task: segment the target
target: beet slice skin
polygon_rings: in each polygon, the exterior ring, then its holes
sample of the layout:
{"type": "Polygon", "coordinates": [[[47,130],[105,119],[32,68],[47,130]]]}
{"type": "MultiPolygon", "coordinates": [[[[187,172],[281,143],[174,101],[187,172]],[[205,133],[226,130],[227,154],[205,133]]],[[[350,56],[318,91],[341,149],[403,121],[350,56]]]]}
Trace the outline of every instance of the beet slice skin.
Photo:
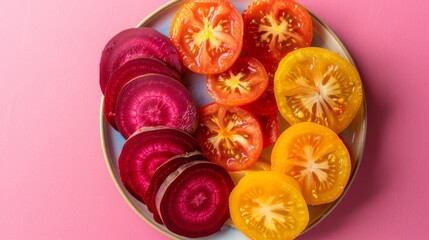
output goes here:
{"type": "Polygon", "coordinates": [[[118,160],[118,166],[121,180],[125,188],[136,198],[143,203],[145,193],[149,186],[152,177],[156,169],[163,163],[172,157],[177,155],[200,150],[198,143],[192,136],[185,132],[177,129],[165,127],[147,127],[138,130],[125,142],[118,160]]]}
{"type": "Polygon", "coordinates": [[[156,74],[147,74],[138,77],[127,83],[122,89],[118,97],[116,107],[116,123],[118,130],[122,135],[126,139],[138,129],[142,127],[153,126],[157,126],[161,125],[180,129],[190,133],[195,132],[197,121],[197,109],[196,104],[189,90],[176,80],[164,75],[156,74]]]}
{"type": "Polygon", "coordinates": [[[100,61],[100,87],[103,94],[105,93],[105,89],[112,73],[128,60],[137,56],[143,56],[155,58],[161,60],[171,67],[177,70],[179,74],[183,75],[185,71],[185,68],[181,62],[178,53],[171,43],[168,37],[167,37],[155,29],[147,27],[140,27],[138,28],[131,28],[121,31],[108,41],[103,50],[100,61]]]}
{"type": "Polygon", "coordinates": [[[104,98],[104,107],[103,112],[104,116],[109,123],[113,128],[117,129],[115,119],[115,114],[116,102],[119,94],[124,85],[131,80],[137,77],[145,74],[154,73],[163,74],[181,81],[181,77],[176,71],[169,67],[163,62],[154,58],[144,57],[139,56],[135,58],[131,59],[126,62],[121,66],[112,74],[108,83],[105,89],[104,98]]]}
{"type": "Polygon", "coordinates": [[[153,217],[155,221],[161,224],[163,223],[156,208],[156,195],[159,188],[167,177],[179,167],[182,165],[192,161],[201,160],[206,160],[208,161],[206,157],[199,151],[189,153],[181,154],[173,157],[169,159],[158,167],[154,173],[151,179],[150,184],[145,194],[144,201],[146,204],[149,211],[153,213],[153,217]]]}
{"type": "Polygon", "coordinates": [[[210,235],[218,232],[230,216],[229,209],[229,195],[234,187],[234,184],[227,172],[222,166],[211,162],[203,161],[194,161],[183,165],[168,176],[159,189],[156,198],[156,206],[165,225],[170,231],[179,235],[192,238],[202,237],[210,235]]]}

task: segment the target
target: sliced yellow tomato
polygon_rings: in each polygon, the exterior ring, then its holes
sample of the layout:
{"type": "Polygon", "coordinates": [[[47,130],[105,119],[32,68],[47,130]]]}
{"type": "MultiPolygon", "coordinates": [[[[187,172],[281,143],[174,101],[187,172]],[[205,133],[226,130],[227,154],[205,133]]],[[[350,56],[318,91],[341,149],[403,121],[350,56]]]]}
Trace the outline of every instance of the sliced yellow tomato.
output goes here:
{"type": "Polygon", "coordinates": [[[318,123],[328,127],[337,133],[345,129],[351,122],[361,105],[363,96],[361,79],[357,70],[351,63],[336,53],[326,49],[314,47],[306,47],[291,52],[282,59],[275,74],[274,83],[274,93],[279,110],[283,117],[291,124],[309,121],[318,123]]]}
{"type": "Polygon", "coordinates": [[[259,171],[270,171],[271,169],[271,167],[269,163],[263,160],[259,159],[258,161],[253,164],[251,168],[244,170],[238,171],[228,172],[231,178],[236,185],[237,185],[240,180],[245,176],[252,172],[259,171]]]}
{"type": "Polygon", "coordinates": [[[319,124],[308,122],[293,125],[284,131],[280,136],[274,146],[271,157],[271,166],[273,171],[280,172],[290,176],[297,180],[301,187],[304,198],[309,205],[317,205],[331,202],[336,200],[343,192],[348,182],[351,171],[351,162],[348,150],[337,134],[328,128],[319,124]]]}
{"type": "Polygon", "coordinates": [[[229,199],[231,218],[235,227],[251,239],[280,239],[284,240],[296,238],[306,227],[309,221],[309,214],[307,205],[300,191],[298,183],[292,178],[281,173],[269,171],[258,171],[250,173],[244,177],[232,191],[229,199]]]}

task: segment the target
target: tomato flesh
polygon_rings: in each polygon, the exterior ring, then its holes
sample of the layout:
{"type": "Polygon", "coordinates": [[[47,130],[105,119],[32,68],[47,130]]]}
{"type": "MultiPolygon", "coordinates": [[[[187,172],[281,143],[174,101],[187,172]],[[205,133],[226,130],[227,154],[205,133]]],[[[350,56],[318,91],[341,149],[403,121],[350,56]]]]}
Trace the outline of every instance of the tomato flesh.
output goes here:
{"type": "Polygon", "coordinates": [[[249,57],[239,57],[232,67],[225,72],[219,74],[207,75],[207,87],[209,93],[215,102],[228,106],[241,106],[254,101],[262,95],[266,89],[268,84],[268,76],[263,65],[257,59],[249,57]]]}
{"type": "Polygon", "coordinates": [[[267,73],[268,79],[268,84],[263,94],[259,98],[243,107],[248,110],[254,114],[259,116],[263,116],[277,114],[279,110],[278,109],[274,93],[274,76],[277,68],[277,64],[264,63],[264,67],[267,73]]]}
{"type": "Polygon", "coordinates": [[[283,117],[291,124],[308,121],[315,122],[328,127],[337,133],[341,132],[350,124],[357,112],[362,102],[363,95],[362,84],[359,74],[353,65],[337,53],[331,51],[326,49],[314,47],[309,47],[296,50],[287,55],[280,63],[275,75],[274,84],[274,92],[279,110],[283,117]]]}
{"type": "Polygon", "coordinates": [[[299,184],[293,178],[277,172],[264,171],[250,173],[243,177],[231,193],[229,199],[231,218],[235,226],[248,237],[251,239],[292,239],[298,236],[306,227],[309,221],[309,212],[305,201],[300,192],[299,184]]]}
{"type": "Polygon", "coordinates": [[[264,159],[260,159],[254,163],[251,168],[245,170],[230,172],[228,172],[235,185],[237,185],[240,180],[245,176],[252,172],[259,171],[269,171],[271,170],[271,166],[269,162],[268,162],[264,159]]]}
{"type": "Polygon", "coordinates": [[[277,113],[273,114],[264,116],[257,116],[261,124],[261,125],[263,132],[263,146],[264,148],[268,147],[274,143],[275,143],[280,134],[280,132],[279,117],[277,113]]]}
{"type": "Polygon", "coordinates": [[[184,3],[175,16],[172,22],[170,30],[170,38],[172,43],[178,51],[184,65],[192,71],[203,74],[207,74],[220,73],[228,69],[238,57],[241,51],[243,43],[243,21],[241,16],[237,9],[227,0],[192,0],[184,3]]]}
{"type": "Polygon", "coordinates": [[[309,205],[318,205],[335,201],[343,192],[348,182],[351,170],[351,162],[349,153],[347,148],[337,134],[328,128],[319,124],[308,122],[292,125],[282,133],[273,148],[271,158],[271,166],[273,171],[281,172],[294,178],[298,181],[301,187],[304,198],[309,205]]]}
{"type": "Polygon", "coordinates": [[[219,164],[229,171],[235,171],[247,169],[251,167],[256,162],[260,155],[262,150],[262,133],[260,124],[255,117],[245,110],[239,107],[228,107],[220,105],[216,103],[212,103],[200,109],[199,124],[196,134],[196,137],[201,146],[203,153],[211,161],[219,164]]]}
{"type": "Polygon", "coordinates": [[[290,51],[300,48],[310,46],[313,37],[312,22],[311,16],[305,8],[293,0],[253,0],[243,12],[244,28],[244,50],[248,55],[273,62],[278,62],[290,51]]]}

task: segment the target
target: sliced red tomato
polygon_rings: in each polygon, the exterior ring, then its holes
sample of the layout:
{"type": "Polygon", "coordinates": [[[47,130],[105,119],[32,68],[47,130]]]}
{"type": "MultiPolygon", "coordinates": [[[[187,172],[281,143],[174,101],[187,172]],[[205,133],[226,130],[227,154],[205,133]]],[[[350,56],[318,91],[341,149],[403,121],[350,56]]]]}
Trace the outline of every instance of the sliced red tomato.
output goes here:
{"type": "Polygon", "coordinates": [[[252,114],[240,107],[227,107],[216,103],[212,103],[200,109],[199,124],[196,134],[197,139],[205,156],[211,161],[219,164],[229,171],[237,171],[250,168],[258,159],[262,150],[262,133],[260,123],[252,114]]]}
{"type": "Polygon", "coordinates": [[[267,73],[263,64],[254,58],[248,57],[239,57],[232,67],[220,74],[207,75],[207,89],[214,101],[220,104],[228,106],[241,106],[254,101],[260,97],[265,91],[269,82],[267,73]]]}
{"type": "Polygon", "coordinates": [[[224,72],[233,64],[240,54],[243,43],[243,21],[241,16],[237,9],[227,0],[191,0],[184,3],[175,15],[170,28],[170,37],[173,44],[178,51],[184,65],[192,71],[203,74],[211,74],[224,72]]]}
{"type": "Polygon", "coordinates": [[[257,116],[261,124],[261,126],[263,133],[263,146],[264,148],[269,146],[276,142],[276,141],[280,134],[279,127],[279,117],[277,113],[273,114],[264,116],[257,116]]]}
{"type": "Polygon", "coordinates": [[[313,37],[312,22],[312,18],[306,9],[298,3],[292,0],[253,0],[243,12],[244,28],[244,49],[247,54],[258,58],[274,62],[278,62],[289,52],[298,48],[310,46],[313,37]]]}
{"type": "Polygon", "coordinates": [[[255,114],[255,115],[262,116],[268,115],[277,114],[279,110],[278,109],[274,93],[274,76],[278,65],[274,64],[264,63],[264,66],[267,73],[268,79],[268,84],[266,89],[260,97],[254,101],[244,106],[248,110],[255,114]]]}

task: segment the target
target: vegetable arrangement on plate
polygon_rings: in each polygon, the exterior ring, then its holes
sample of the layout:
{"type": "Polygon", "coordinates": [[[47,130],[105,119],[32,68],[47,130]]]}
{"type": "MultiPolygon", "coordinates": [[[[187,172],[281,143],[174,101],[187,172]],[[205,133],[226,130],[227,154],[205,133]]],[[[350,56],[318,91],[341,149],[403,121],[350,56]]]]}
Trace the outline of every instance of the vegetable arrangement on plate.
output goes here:
{"type": "Polygon", "coordinates": [[[155,221],[179,236],[194,238],[215,234],[231,218],[234,227],[251,239],[293,239],[304,231],[310,219],[308,207],[335,201],[343,192],[350,178],[351,162],[347,147],[338,135],[349,125],[361,105],[363,96],[361,79],[355,67],[337,53],[321,48],[311,47],[313,33],[311,16],[303,6],[292,0],[251,0],[241,15],[229,0],[189,0],[180,7],[171,24],[169,37],[149,27],[131,28],[118,33],[105,45],[100,62],[100,85],[104,98],[103,114],[109,124],[121,133],[126,141],[119,156],[118,165],[121,181],[130,194],[147,206],[155,221]],[[183,80],[188,71],[206,75],[206,88],[213,102],[199,107],[183,80]],[[262,159],[261,152],[272,146],[271,159],[262,159]],[[289,124],[285,131],[280,131],[279,118],[284,118],[289,124]]]}

